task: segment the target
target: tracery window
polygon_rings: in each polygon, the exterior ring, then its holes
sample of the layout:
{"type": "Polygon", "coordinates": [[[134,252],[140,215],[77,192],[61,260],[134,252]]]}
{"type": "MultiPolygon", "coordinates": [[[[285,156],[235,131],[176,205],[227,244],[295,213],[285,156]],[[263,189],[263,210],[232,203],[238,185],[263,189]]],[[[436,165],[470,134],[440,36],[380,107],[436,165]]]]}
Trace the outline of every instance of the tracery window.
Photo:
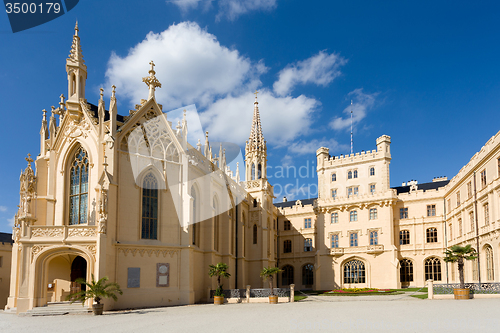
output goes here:
{"type": "Polygon", "coordinates": [[[492,248],[489,245],[485,247],[486,258],[487,274],[487,280],[489,281],[493,281],[494,279],[494,269],[493,252],[492,248]]]}
{"type": "Polygon", "coordinates": [[[76,152],[70,170],[70,191],[69,195],[70,199],[70,206],[69,223],[70,225],[83,224],[87,224],[88,214],[88,190],[89,160],[87,152],[81,147],[76,152]]]}
{"type": "Polygon", "coordinates": [[[428,228],[426,231],[426,239],[427,243],[433,243],[437,242],[437,228],[428,228]]]}
{"type": "Polygon", "coordinates": [[[314,277],[313,272],[314,266],[311,264],[307,264],[303,267],[302,272],[302,284],[306,286],[312,286],[314,282],[314,277]]]}
{"type": "Polygon", "coordinates": [[[425,262],[425,279],[426,281],[431,279],[435,281],[441,281],[442,277],[441,276],[441,263],[439,259],[437,258],[428,258],[425,262]]]}
{"type": "Polygon", "coordinates": [[[351,260],[344,265],[344,284],[361,283],[365,283],[366,281],[365,270],[365,266],[363,262],[359,260],[351,260]]]}
{"type": "Polygon", "coordinates": [[[400,260],[400,282],[404,283],[407,282],[412,282],[413,280],[413,264],[411,260],[407,259],[404,259],[400,260]]]}
{"type": "Polygon", "coordinates": [[[256,164],[252,163],[251,170],[251,180],[255,180],[255,165],[256,164]]]}
{"type": "Polygon", "coordinates": [[[283,286],[287,286],[294,283],[294,270],[293,266],[287,265],[282,268],[282,284],[283,286]]]}
{"type": "Polygon", "coordinates": [[[143,182],[142,197],[142,215],[141,238],[144,239],[157,239],[158,205],[158,186],[156,179],[152,173],[148,173],[144,178],[143,182]]]}

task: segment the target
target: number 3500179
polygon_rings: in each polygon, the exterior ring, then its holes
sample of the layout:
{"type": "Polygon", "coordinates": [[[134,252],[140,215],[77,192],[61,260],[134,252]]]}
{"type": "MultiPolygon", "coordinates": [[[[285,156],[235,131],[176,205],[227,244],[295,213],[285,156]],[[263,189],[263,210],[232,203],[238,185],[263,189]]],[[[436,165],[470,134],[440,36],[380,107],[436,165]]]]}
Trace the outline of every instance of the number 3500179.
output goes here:
{"type": "Polygon", "coordinates": [[[17,14],[23,14],[32,13],[30,14],[39,13],[53,13],[57,14],[61,11],[61,7],[60,3],[29,3],[31,4],[25,3],[5,3],[7,15],[12,13],[17,14]]]}

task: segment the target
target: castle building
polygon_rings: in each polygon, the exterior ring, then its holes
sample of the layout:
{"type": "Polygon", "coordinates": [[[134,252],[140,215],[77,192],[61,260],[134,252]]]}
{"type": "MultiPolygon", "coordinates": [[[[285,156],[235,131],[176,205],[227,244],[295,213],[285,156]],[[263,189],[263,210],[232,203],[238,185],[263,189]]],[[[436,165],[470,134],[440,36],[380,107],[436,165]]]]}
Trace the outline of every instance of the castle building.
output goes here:
{"type": "Polygon", "coordinates": [[[250,135],[245,147],[244,179],[240,179],[239,165],[234,172],[227,166],[225,148],[220,143],[218,154],[214,153],[207,132],[203,144],[189,144],[186,110],[173,127],[174,116],[164,112],[155,97],[156,88],[162,88],[151,61],[148,76],[143,78],[149,94],[124,116],[118,113],[116,92],[113,85],[109,106],[105,104],[102,88],[96,105],[88,102],[85,96],[87,70],[76,26],[71,51],[66,63],[68,84],[67,99],[61,94],[58,108],[52,107],[49,120],[44,109],[40,133],[40,152],[34,160],[28,155],[28,164],[20,178],[20,202],[14,226],[9,296],[6,307],[20,313],[51,302],[65,300],[69,294],[82,288],[74,280],[108,277],[124,289],[117,302],[105,301],[105,309],[191,304],[209,300],[209,289],[215,289],[216,281],[208,276],[208,265],[224,262],[229,265],[231,277],[224,282],[224,289],[265,287],[259,272],[265,267],[276,266],[282,269],[277,281],[283,288],[295,283],[297,289],[331,290],[335,288],[358,287],[394,288],[425,285],[428,279],[444,283],[458,281],[457,267],[443,261],[444,249],[455,244],[472,244],[480,254],[478,261],[466,263],[466,280],[473,282],[499,281],[500,161],[500,131],[452,179],[438,178],[429,183],[408,182],[398,187],[390,188],[391,137],[384,135],[378,138],[374,150],[342,156],[330,156],[328,148],[322,147],[317,150],[318,197],[273,204],[273,187],[267,179],[267,145],[262,131],[257,96],[255,100],[250,135]]]}

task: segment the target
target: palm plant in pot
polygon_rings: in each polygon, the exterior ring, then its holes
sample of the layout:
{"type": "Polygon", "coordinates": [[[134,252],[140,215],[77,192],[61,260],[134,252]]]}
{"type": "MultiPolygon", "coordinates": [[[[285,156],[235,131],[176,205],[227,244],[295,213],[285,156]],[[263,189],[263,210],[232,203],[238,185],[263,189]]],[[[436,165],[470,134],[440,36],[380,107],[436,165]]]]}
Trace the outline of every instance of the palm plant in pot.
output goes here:
{"type": "Polygon", "coordinates": [[[473,260],[477,258],[475,250],[470,245],[462,246],[458,245],[454,245],[445,251],[444,261],[453,263],[456,262],[458,263],[458,267],[460,284],[460,288],[454,288],[454,293],[455,299],[469,299],[469,295],[470,289],[465,287],[464,276],[464,260],[473,260]]]}
{"type": "Polygon", "coordinates": [[[111,298],[115,301],[117,301],[116,293],[122,295],[123,293],[119,285],[115,282],[106,282],[110,279],[106,276],[96,281],[95,279],[93,274],[90,282],[87,282],[85,279],[81,278],[76,279],[75,282],[79,284],[83,284],[87,287],[85,289],[67,296],[67,300],[69,300],[73,303],[82,301],[82,306],[84,302],[89,299],[93,299],[96,303],[92,307],[94,315],[102,315],[103,311],[103,304],[100,303],[103,298],[111,298]]]}
{"type": "Polygon", "coordinates": [[[228,265],[224,263],[220,262],[215,265],[209,265],[209,275],[210,277],[217,276],[217,289],[215,290],[214,297],[214,304],[217,305],[222,305],[224,301],[224,298],[223,287],[221,283],[221,278],[229,278],[231,274],[227,272],[228,268],[228,265]]]}
{"type": "Polygon", "coordinates": [[[282,271],[282,270],[277,267],[264,267],[260,273],[260,276],[264,278],[264,280],[268,280],[271,291],[271,293],[269,297],[269,303],[272,304],[277,304],[278,302],[278,296],[274,294],[273,281],[274,275],[282,271]]]}

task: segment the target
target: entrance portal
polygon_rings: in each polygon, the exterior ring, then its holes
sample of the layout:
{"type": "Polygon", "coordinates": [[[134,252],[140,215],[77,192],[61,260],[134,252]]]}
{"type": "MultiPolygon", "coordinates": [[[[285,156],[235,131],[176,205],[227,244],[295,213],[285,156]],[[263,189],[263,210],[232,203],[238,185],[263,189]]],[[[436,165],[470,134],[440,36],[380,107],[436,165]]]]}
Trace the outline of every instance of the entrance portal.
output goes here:
{"type": "Polygon", "coordinates": [[[85,290],[86,287],[85,284],[81,284],[74,282],[78,279],[81,278],[86,279],[87,274],[86,276],[87,265],[86,260],[80,256],[77,256],[73,261],[71,265],[71,277],[70,275],[71,283],[71,293],[80,292],[78,291],[85,290]]]}

